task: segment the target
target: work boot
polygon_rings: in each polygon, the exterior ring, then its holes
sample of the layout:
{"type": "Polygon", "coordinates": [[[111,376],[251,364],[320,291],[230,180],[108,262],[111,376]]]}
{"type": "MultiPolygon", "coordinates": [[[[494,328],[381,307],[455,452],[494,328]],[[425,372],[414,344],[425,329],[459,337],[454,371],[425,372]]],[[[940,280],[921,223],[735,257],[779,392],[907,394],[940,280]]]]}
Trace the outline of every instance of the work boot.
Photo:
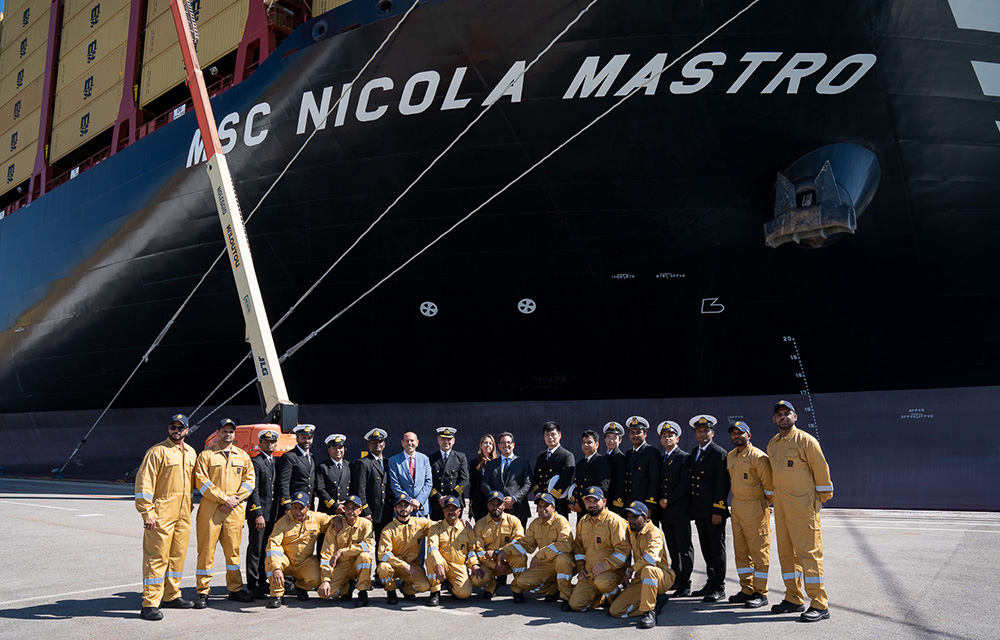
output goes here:
{"type": "Polygon", "coordinates": [[[394,605],[398,604],[398,598],[395,590],[386,590],[386,603],[389,605],[394,605]]]}
{"type": "Polygon", "coordinates": [[[750,596],[744,604],[745,608],[758,608],[766,605],[768,601],[766,597],[759,593],[755,592],[750,596]]]}
{"type": "Polygon", "coordinates": [[[157,621],[162,619],[163,615],[159,608],[155,607],[142,607],[140,615],[142,619],[152,621],[157,621]]]}
{"type": "Polygon", "coordinates": [[[640,629],[650,629],[655,627],[656,623],[656,616],[654,611],[648,611],[643,614],[638,623],[637,627],[640,629]]]}
{"type": "Polygon", "coordinates": [[[272,609],[280,608],[283,604],[283,596],[271,596],[268,601],[267,608],[272,609]]]}
{"type": "Polygon", "coordinates": [[[342,602],[350,602],[353,597],[353,590],[349,586],[347,591],[338,598],[342,602]]]}
{"type": "Polygon", "coordinates": [[[520,593],[514,592],[513,594],[512,592],[513,602],[516,603],[520,604],[525,602],[525,598],[523,594],[524,593],[520,593]]]}
{"type": "Polygon", "coordinates": [[[777,614],[781,614],[806,611],[804,604],[794,604],[786,600],[783,600],[778,604],[771,607],[771,612],[777,614]]]}
{"type": "Polygon", "coordinates": [[[571,607],[567,600],[561,600],[561,604],[560,608],[562,612],[567,612],[571,611],[571,607]]]}
{"type": "Polygon", "coordinates": [[[415,594],[411,594],[404,591],[403,596],[405,601],[414,601],[416,600],[416,596],[415,594]]]}
{"type": "Polygon", "coordinates": [[[728,600],[731,603],[738,604],[742,604],[746,602],[750,599],[751,595],[741,591],[736,594],[729,597],[728,600]]]}
{"type": "Polygon", "coordinates": [[[702,598],[702,602],[708,603],[721,601],[725,598],[725,594],[723,590],[717,590],[711,592],[707,594],[702,598]]]}
{"type": "Polygon", "coordinates": [[[248,591],[244,590],[239,590],[241,591],[229,592],[228,599],[231,601],[246,603],[253,602],[255,598],[248,591]]]}
{"type": "Polygon", "coordinates": [[[433,607],[440,606],[440,592],[432,592],[429,598],[426,606],[433,607]]]}
{"type": "Polygon", "coordinates": [[[661,594],[657,596],[657,597],[654,609],[655,615],[658,616],[670,598],[669,594],[661,594]]]}
{"type": "Polygon", "coordinates": [[[208,604],[208,594],[197,594],[193,606],[194,609],[203,609],[207,608],[208,604]]]}
{"type": "Polygon", "coordinates": [[[825,619],[829,619],[830,613],[828,609],[822,609],[811,607],[800,615],[800,620],[803,622],[813,622],[825,619]]]}
{"type": "Polygon", "coordinates": [[[557,593],[553,593],[555,594],[550,594],[545,596],[543,600],[545,602],[557,602],[559,599],[559,594],[557,593]]]}
{"type": "Polygon", "coordinates": [[[484,591],[482,595],[482,598],[487,601],[491,601],[494,597],[494,593],[489,591],[484,591]]]}
{"type": "Polygon", "coordinates": [[[298,601],[308,601],[310,597],[307,589],[297,588],[296,591],[296,597],[298,601]]]}
{"type": "Polygon", "coordinates": [[[368,591],[358,591],[357,598],[354,603],[355,607],[368,607],[368,591]]]}
{"type": "Polygon", "coordinates": [[[194,607],[194,603],[190,600],[186,600],[179,596],[179,597],[169,601],[165,601],[161,603],[161,608],[190,609],[194,607]]]}

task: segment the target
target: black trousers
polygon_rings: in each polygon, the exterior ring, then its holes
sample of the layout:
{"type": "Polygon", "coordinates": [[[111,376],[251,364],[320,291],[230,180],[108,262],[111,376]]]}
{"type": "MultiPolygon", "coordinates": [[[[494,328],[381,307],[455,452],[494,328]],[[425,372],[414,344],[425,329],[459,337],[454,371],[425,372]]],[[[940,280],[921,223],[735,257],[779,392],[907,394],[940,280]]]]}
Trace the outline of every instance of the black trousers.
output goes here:
{"type": "Polygon", "coordinates": [[[676,575],[674,589],[690,588],[694,554],[690,521],[686,521],[678,524],[661,523],[671,562],[671,568],[676,575]]]}
{"type": "Polygon", "coordinates": [[[260,590],[269,592],[269,582],[265,569],[265,551],[268,539],[273,531],[274,522],[266,522],[264,530],[258,531],[252,519],[247,521],[249,531],[246,555],[246,585],[249,591],[260,590]]]}
{"type": "Polygon", "coordinates": [[[555,509],[558,514],[562,515],[568,519],[570,512],[567,499],[556,499],[555,509]]]}
{"type": "Polygon", "coordinates": [[[704,518],[695,518],[694,520],[697,528],[702,555],[706,563],[707,585],[717,590],[724,590],[724,585],[726,569],[726,559],[725,555],[726,547],[726,522],[725,517],[720,525],[712,525],[711,516],[704,518]]]}

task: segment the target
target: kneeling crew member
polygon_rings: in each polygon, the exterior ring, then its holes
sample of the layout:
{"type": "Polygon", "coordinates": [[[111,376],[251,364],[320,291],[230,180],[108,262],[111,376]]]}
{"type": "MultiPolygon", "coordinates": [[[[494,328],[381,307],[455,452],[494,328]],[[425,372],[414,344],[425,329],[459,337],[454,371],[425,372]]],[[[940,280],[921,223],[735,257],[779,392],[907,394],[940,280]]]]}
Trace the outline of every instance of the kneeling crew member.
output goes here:
{"type": "Polygon", "coordinates": [[[430,583],[430,598],[426,606],[440,606],[441,583],[448,580],[452,595],[459,599],[466,599],[472,594],[472,584],[469,578],[469,568],[478,566],[478,558],[475,551],[476,543],[473,529],[461,521],[462,501],[451,494],[444,499],[442,511],[444,519],[434,524],[430,529],[427,536],[427,573],[430,583]]]}
{"type": "Polygon", "coordinates": [[[314,554],[317,537],[326,531],[332,519],[329,515],[311,511],[308,506],[312,503],[311,495],[299,491],[292,496],[289,510],[276,524],[267,546],[265,565],[271,584],[268,608],[282,607],[285,590],[286,572],[288,578],[294,578],[298,600],[308,600],[308,590],[317,588],[321,581],[320,565],[314,554]]]}
{"type": "Polygon", "coordinates": [[[368,605],[368,592],[371,587],[371,571],[375,545],[373,526],[370,520],[360,517],[362,506],[361,499],[355,495],[350,495],[341,504],[344,514],[334,516],[330,526],[326,533],[320,556],[320,565],[322,582],[317,590],[318,595],[323,598],[339,597],[343,601],[351,601],[351,581],[357,581],[358,598],[355,602],[355,607],[363,607],[368,605]]]}
{"type": "Polygon", "coordinates": [[[748,424],[738,420],[728,429],[735,448],[727,454],[726,466],[730,475],[733,498],[731,505],[731,523],[736,566],[742,591],[728,598],[730,603],[744,603],[747,608],[757,608],[767,603],[770,540],[770,504],[773,494],[771,463],[767,455],[750,443],[751,434],[748,424]]]}
{"type": "Polygon", "coordinates": [[[631,578],[629,584],[614,601],[608,611],[612,617],[623,618],[642,615],[637,628],[648,629],[655,627],[656,617],[667,598],[666,593],[675,580],[675,575],[669,566],[669,559],[660,530],[650,521],[648,508],[642,503],[634,501],[626,509],[628,524],[628,541],[632,552],[633,564],[629,571],[631,578]]]}
{"type": "Polygon", "coordinates": [[[396,591],[396,581],[401,580],[405,600],[415,600],[415,593],[422,593],[429,590],[430,583],[422,567],[417,563],[421,550],[421,541],[434,523],[429,518],[411,517],[413,498],[403,492],[396,498],[395,511],[395,518],[383,529],[377,550],[381,554],[376,573],[386,589],[387,604],[394,605],[398,603],[396,591]]]}
{"type": "Polygon", "coordinates": [[[599,606],[605,599],[614,597],[624,577],[630,549],[627,537],[627,524],[625,520],[606,509],[606,501],[602,490],[595,486],[587,489],[584,496],[584,505],[588,514],[578,521],[573,550],[578,580],[573,589],[570,599],[561,606],[563,611],[580,611],[599,606]]]}
{"type": "Polygon", "coordinates": [[[475,524],[474,531],[476,539],[479,566],[473,569],[472,581],[474,586],[483,588],[483,599],[490,600],[494,596],[497,586],[497,577],[522,573],[526,566],[526,557],[518,556],[502,561],[497,554],[506,544],[523,539],[524,530],[520,520],[503,509],[505,496],[497,490],[487,495],[488,515],[475,524]]]}
{"type": "Polygon", "coordinates": [[[545,601],[554,602],[557,598],[568,601],[573,588],[572,581],[575,565],[572,555],[573,537],[571,528],[565,517],[555,512],[556,500],[550,493],[541,493],[536,499],[538,517],[531,521],[523,539],[512,542],[502,548],[497,557],[502,562],[518,554],[526,560],[527,556],[538,549],[525,571],[517,574],[511,587],[514,603],[524,603],[524,591],[541,592],[546,595],[545,601]]]}

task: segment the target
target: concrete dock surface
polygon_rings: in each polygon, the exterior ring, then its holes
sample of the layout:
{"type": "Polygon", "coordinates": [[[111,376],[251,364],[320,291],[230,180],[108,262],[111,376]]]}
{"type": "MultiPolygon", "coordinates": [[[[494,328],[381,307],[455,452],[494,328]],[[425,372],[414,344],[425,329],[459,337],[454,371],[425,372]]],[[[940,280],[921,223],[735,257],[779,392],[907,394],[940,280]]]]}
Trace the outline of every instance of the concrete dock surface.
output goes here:
{"type": "MultiPolygon", "coordinates": [[[[352,604],[320,600],[314,593],[307,603],[286,596],[286,606],[276,610],[265,609],[266,599],[247,604],[227,601],[223,557],[218,549],[208,610],[164,610],[164,619],[153,623],[140,619],[142,522],[134,506],[132,485],[65,482],[0,478],[0,638],[257,638],[343,636],[365,638],[534,638],[610,638],[619,633],[650,638],[876,638],[880,640],[926,638],[962,640],[1000,637],[1000,611],[990,595],[999,595],[1000,513],[863,510],[823,510],[825,581],[830,599],[831,619],[809,624],[799,622],[797,614],[773,615],[768,607],[752,610],[728,603],[706,604],[695,598],[673,599],[666,605],[654,630],[636,630],[636,619],[612,619],[602,610],[568,614],[529,595],[527,604],[514,604],[505,586],[489,604],[479,598],[479,589],[465,602],[442,596],[443,608],[426,608],[426,593],[392,608],[385,604],[384,591],[373,589],[369,608],[355,609],[352,604]]],[[[185,598],[193,598],[197,538],[192,530],[182,585],[185,598]]],[[[783,594],[777,551],[772,540],[769,605],[779,603],[783,594]]],[[[726,596],[739,591],[729,537],[726,596]]],[[[704,566],[696,540],[693,588],[704,585],[704,566]]]]}

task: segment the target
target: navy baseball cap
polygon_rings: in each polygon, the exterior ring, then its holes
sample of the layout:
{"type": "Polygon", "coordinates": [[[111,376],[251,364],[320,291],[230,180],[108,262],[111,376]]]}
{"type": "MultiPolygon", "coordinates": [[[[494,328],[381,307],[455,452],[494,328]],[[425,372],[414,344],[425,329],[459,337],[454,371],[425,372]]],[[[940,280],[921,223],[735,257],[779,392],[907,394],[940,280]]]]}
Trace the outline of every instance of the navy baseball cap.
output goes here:
{"type": "Polygon", "coordinates": [[[635,515],[640,515],[648,517],[649,513],[648,508],[641,502],[633,501],[626,507],[626,511],[635,515]]]}
{"type": "Polygon", "coordinates": [[[311,496],[304,492],[298,492],[292,497],[292,502],[301,504],[305,506],[310,506],[311,502],[311,496]]]}
{"type": "Polygon", "coordinates": [[[731,427],[727,430],[731,433],[735,429],[740,431],[743,433],[750,433],[750,429],[749,425],[745,422],[741,421],[735,421],[731,427]]]}
{"type": "Polygon", "coordinates": [[[795,413],[795,409],[791,403],[785,400],[780,400],[774,404],[773,411],[772,413],[776,413],[780,407],[784,407],[788,408],[791,412],[795,413]]]}
{"type": "Polygon", "coordinates": [[[547,493],[541,493],[536,496],[535,500],[536,504],[539,501],[544,501],[552,505],[555,505],[555,498],[551,494],[547,493]]]}
{"type": "Polygon", "coordinates": [[[498,491],[493,491],[487,495],[487,499],[488,497],[488,502],[493,500],[497,500],[504,501],[505,497],[504,494],[498,491]]]}
{"type": "Polygon", "coordinates": [[[590,486],[584,493],[584,499],[589,498],[595,498],[601,500],[605,499],[603,491],[600,487],[596,486],[590,486]]]}
{"type": "Polygon", "coordinates": [[[402,502],[409,503],[411,502],[411,497],[404,493],[401,493],[397,498],[394,504],[398,504],[402,502]]]}
{"type": "Polygon", "coordinates": [[[344,504],[350,503],[354,504],[359,507],[363,506],[361,499],[356,495],[350,495],[344,500],[344,504]]]}
{"type": "Polygon", "coordinates": [[[188,417],[182,414],[173,415],[167,425],[177,422],[181,424],[186,428],[190,427],[188,417]]]}
{"type": "Polygon", "coordinates": [[[448,496],[445,500],[442,508],[449,506],[454,506],[460,509],[462,508],[462,505],[458,498],[454,496],[448,496]]]}

